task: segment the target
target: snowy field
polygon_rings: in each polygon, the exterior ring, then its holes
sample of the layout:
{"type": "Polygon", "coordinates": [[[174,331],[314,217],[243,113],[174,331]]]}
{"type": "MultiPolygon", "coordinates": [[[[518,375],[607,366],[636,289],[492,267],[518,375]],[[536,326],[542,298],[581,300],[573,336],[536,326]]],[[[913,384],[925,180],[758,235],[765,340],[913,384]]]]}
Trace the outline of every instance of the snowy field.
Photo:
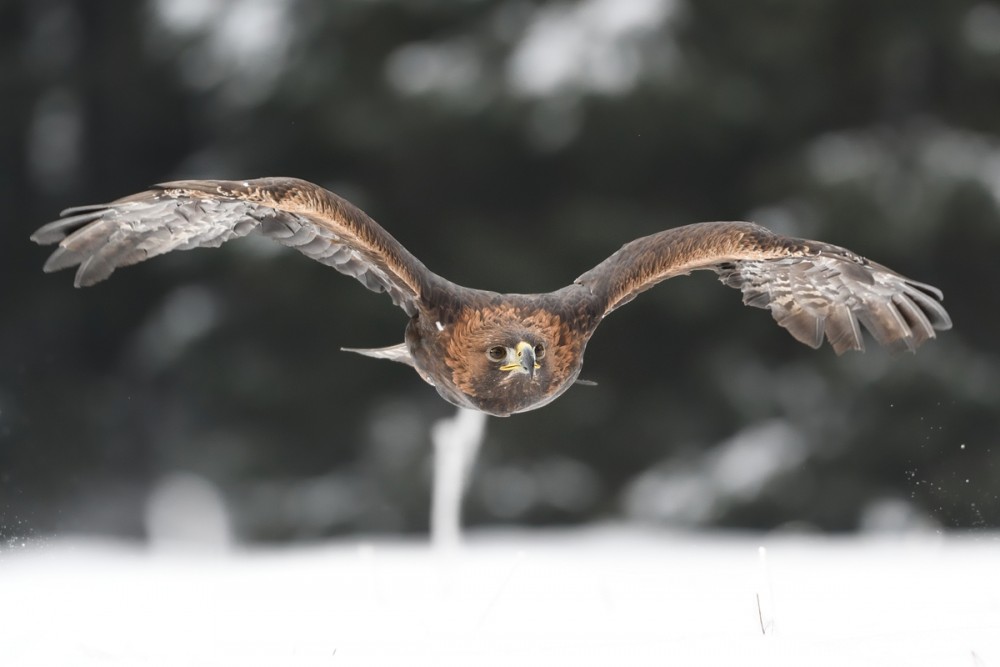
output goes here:
{"type": "Polygon", "coordinates": [[[224,552],[154,551],[134,545],[78,540],[45,540],[0,551],[0,664],[5,666],[56,665],[544,665],[909,666],[1000,666],[1000,538],[995,535],[825,538],[783,535],[688,534],[609,526],[578,531],[474,533],[462,548],[443,552],[416,541],[337,542],[305,548],[224,552]]]}

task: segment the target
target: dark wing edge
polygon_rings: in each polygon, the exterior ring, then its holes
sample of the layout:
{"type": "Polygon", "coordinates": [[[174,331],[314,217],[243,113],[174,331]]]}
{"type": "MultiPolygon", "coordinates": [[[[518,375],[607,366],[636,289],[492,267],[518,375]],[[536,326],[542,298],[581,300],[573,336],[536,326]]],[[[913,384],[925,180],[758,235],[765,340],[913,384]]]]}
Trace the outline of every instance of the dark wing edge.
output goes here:
{"type": "Polygon", "coordinates": [[[742,290],[744,304],[770,310],[776,322],[802,343],[818,349],[826,337],[838,355],[850,350],[864,350],[861,327],[867,328],[878,342],[894,351],[913,350],[936,336],[935,331],[951,329],[952,321],[940,301],[944,298],[937,288],[912,280],[839,246],[782,236],[749,222],[712,222],[679,227],[633,241],[575,281],[588,288],[606,315],[660,281],[698,269],[713,269],[724,284],[742,290]]]}
{"type": "Polygon", "coordinates": [[[75,286],[88,286],[108,278],[116,268],[133,264],[170,251],[219,246],[226,241],[256,232],[354,278],[373,291],[389,293],[394,303],[413,316],[433,276],[413,255],[365,213],[341,197],[307,181],[290,178],[267,178],[244,181],[181,181],[165,183],[107,204],[76,207],[63,211],[62,218],[38,229],[30,239],[41,245],[60,244],[43,267],[46,273],[76,266],[75,286]]]}

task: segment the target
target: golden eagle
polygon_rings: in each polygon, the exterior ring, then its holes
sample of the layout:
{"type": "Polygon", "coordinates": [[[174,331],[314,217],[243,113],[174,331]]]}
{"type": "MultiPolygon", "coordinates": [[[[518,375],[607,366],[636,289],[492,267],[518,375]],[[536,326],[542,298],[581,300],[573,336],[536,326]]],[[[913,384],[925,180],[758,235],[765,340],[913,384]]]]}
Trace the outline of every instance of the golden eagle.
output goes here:
{"type": "Polygon", "coordinates": [[[450,403],[501,417],[538,408],[557,398],[579,378],[586,344],[605,316],[660,281],[698,269],[714,270],[724,284],[742,290],[744,304],[769,309],[775,320],[799,341],[817,349],[825,337],[837,353],[863,349],[862,324],[882,345],[911,351],[952,325],[937,288],[911,280],[843,248],[819,242],[781,236],[750,222],[710,222],[678,227],[632,241],[567,286],[547,294],[502,294],[459,286],[430,271],[377,223],[343,198],[309,182],[288,178],[268,178],[246,181],[195,180],[166,183],[110,203],[67,209],[62,218],[39,229],[31,238],[39,244],[60,244],[44,266],[46,272],[77,266],[75,286],[87,286],[105,279],[116,269],[169,251],[218,246],[231,239],[257,232],[355,278],[374,292],[386,292],[409,316],[404,342],[387,348],[349,350],[409,364],[450,403]]]}

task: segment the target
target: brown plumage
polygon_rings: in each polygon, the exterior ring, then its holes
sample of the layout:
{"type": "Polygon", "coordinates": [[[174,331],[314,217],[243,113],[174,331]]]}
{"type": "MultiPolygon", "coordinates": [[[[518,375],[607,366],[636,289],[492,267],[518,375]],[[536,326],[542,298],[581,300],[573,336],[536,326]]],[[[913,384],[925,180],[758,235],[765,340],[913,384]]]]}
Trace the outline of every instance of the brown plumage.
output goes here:
{"type": "Polygon", "coordinates": [[[461,287],[431,272],[380,226],[346,200],[313,184],[287,177],[244,181],[184,181],[163,184],[108,204],[73,208],[31,236],[37,244],[60,244],[44,266],[47,272],[77,266],[75,286],[87,286],[105,279],[116,269],[172,250],[211,247],[255,231],[355,278],[374,292],[386,292],[410,317],[403,343],[386,348],[349,351],[409,364],[450,403],[500,416],[538,408],[558,397],[578,379],[587,342],[603,317],[660,281],[698,269],[715,270],[724,284],[742,290],[744,304],[769,309],[777,322],[802,343],[819,348],[825,336],[837,353],[863,349],[862,325],[882,344],[894,349],[914,349],[952,324],[936,288],[911,280],[840,247],[813,241],[784,237],[747,221],[700,223],[672,229],[632,241],[565,288],[547,294],[507,295],[461,287]]]}

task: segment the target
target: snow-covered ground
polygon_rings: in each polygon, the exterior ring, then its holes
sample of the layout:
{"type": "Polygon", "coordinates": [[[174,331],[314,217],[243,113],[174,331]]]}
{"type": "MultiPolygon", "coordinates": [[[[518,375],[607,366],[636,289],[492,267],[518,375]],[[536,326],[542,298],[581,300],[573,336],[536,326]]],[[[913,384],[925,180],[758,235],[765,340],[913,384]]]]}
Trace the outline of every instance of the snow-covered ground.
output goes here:
{"type": "Polygon", "coordinates": [[[814,536],[680,533],[608,525],[579,531],[476,533],[459,549],[441,552],[417,541],[338,542],[305,548],[204,553],[148,549],[133,545],[65,539],[5,548],[0,554],[0,665],[18,667],[25,665],[558,665],[893,666],[1000,666],[1000,538],[995,535],[956,536],[924,535],[832,538],[814,536]]]}

